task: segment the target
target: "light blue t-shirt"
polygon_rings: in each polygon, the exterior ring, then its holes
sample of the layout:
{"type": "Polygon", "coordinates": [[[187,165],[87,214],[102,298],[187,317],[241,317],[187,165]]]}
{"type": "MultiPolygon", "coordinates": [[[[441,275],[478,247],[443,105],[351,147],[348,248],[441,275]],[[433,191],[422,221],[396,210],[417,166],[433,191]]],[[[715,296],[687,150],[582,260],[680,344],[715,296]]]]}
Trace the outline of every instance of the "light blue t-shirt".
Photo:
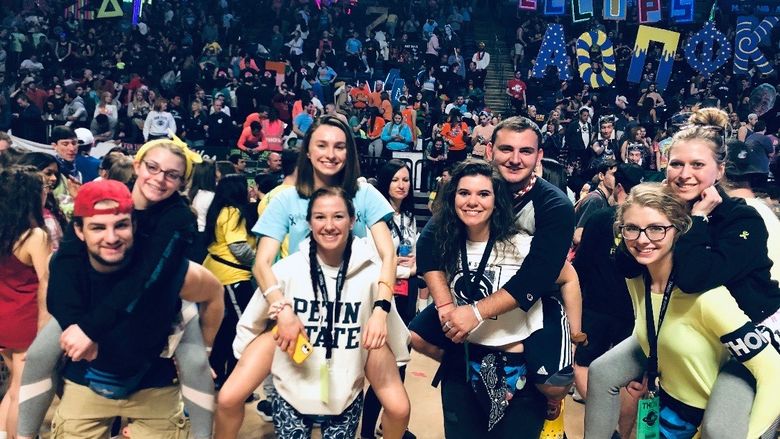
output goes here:
{"type": "Polygon", "coordinates": [[[313,117],[305,111],[295,117],[294,122],[298,127],[299,130],[305,134],[306,134],[314,121],[313,117]]]}
{"type": "MultiPolygon", "coordinates": [[[[282,191],[273,198],[251,231],[259,236],[268,236],[280,242],[289,234],[289,250],[291,254],[298,251],[299,245],[309,234],[310,230],[306,217],[309,200],[300,197],[295,187],[291,187],[282,191]]],[[[356,220],[353,230],[356,237],[366,237],[370,227],[380,221],[386,221],[392,217],[393,210],[388,201],[371,184],[360,184],[359,189],[352,201],[355,208],[356,220]]]]}

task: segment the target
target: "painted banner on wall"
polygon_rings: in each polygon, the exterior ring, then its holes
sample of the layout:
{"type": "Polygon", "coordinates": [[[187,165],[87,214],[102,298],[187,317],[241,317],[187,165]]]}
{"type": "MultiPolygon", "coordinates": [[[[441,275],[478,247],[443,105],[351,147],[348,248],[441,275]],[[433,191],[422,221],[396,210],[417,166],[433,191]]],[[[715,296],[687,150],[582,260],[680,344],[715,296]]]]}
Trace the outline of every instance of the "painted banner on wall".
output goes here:
{"type": "Polygon", "coordinates": [[[593,0],[571,0],[572,18],[573,22],[575,23],[591,19],[594,15],[594,11],[593,0]]]}
{"type": "Polygon", "coordinates": [[[627,0],[604,0],[603,9],[603,20],[625,20],[627,13],[627,0]]]}
{"type": "Polygon", "coordinates": [[[667,86],[671,75],[674,59],[679,41],[680,34],[677,32],[644,25],[640,25],[638,30],[632,58],[628,74],[628,81],[636,83],[641,82],[642,71],[644,66],[649,45],[652,40],[663,44],[662,54],[656,74],[656,83],[659,90],[663,91],[667,86]]]}
{"type": "Polygon", "coordinates": [[[521,9],[526,10],[530,10],[535,11],[537,8],[537,0],[519,0],[518,8],[521,9]]]}
{"type": "Polygon", "coordinates": [[[684,49],[685,57],[690,66],[706,77],[708,77],[725,64],[726,64],[732,53],[731,43],[727,40],[726,36],[717,29],[713,21],[708,21],[702,29],[691,35],[684,49]]]}
{"type": "Polygon", "coordinates": [[[603,31],[595,31],[585,32],[581,34],[577,41],[576,49],[578,65],[578,70],[584,83],[588,84],[593,88],[597,88],[611,84],[615,78],[616,68],[613,43],[603,31]],[[595,72],[593,68],[590,50],[594,45],[598,46],[601,53],[602,63],[600,72],[595,72]]]}
{"type": "Polygon", "coordinates": [[[773,69],[769,62],[759,47],[762,39],[767,39],[771,34],[772,30],[778,22],[778,17],[772,16],[764,18],[759,24],[757,18],[753,16],[740,16],[737,20],[737,25],[735,41],[734,66],[733,72],[737,75],[746,75],[748,71],[749,62],[753,60],[759,73],[766,74],[772,73],[773,69]]]}
{"type": "Polygon", "coordinates": [[[565,0],[545,0],[544,14],[549,16],[558,15],[565,15],[565,0]]]}
{"type": "Polygon", "coordinates": [[[566,53],[563,25],[557,24],[550,24],[544,36],[536,62],[532,73],[535,78],[543,78],[546,70],[550,65],[557,67],[559,79],[564,80],[568,80],[570,76],[568,66],[569,58],[566,53]]]}
{"type": "Polygon", "coordinates": [[[680,23],[688,23],[693,22],[694,16],[695,0],[671,0],[670,11],[670,17],[673,22],[680,23]]]}
{"type": "Polygon", "coordinates": [[[661,9],[660,0],[639,0],[638,5],[639,23],[645,24],[646,23],[652,23],[657,22],[661,20],[661,9]]]}

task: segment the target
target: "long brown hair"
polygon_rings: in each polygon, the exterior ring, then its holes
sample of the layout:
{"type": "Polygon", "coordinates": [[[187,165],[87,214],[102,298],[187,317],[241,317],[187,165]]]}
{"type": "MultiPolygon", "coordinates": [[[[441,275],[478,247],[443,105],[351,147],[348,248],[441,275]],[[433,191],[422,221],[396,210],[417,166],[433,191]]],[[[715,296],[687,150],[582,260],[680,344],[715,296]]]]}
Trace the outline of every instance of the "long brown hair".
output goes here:
{"type": "Polygon", "coordinates": [[[338,128],[345,134],[346,140],[347,157],[343,168],[339,173],[332,185],[342,187],[349,197],[353,198],[359,189],[357,180],[360,175],[360,168],[356,145],[350,128],[338,118],[333,116],[322,116],[315,121],[306,133],[298,160],[297,171],[296,189],[300,197],[309,199],[315,190],[314,171],[311,161],[308,156],[312,135],[319,127],[327,125],[338,128]]]}
{"type": "Polygon", "coordinates": [[[43,211],[43,201],[42,197],[44,188],[43,180],[36,168],[29,166],[22,167],[18,166],[14,166],[0,170],[0,256],[10,255],[15,249],[22,245],[29,235],[28,230],[44,226],[43,211]]]}
{"type": "Polygon", "coordinates": [[[518,233],[515,221],[512,205],[512,197],[505,181],[499,172],[490,164],[483,160],[469,159],[458,164],[452,172],[452,175],[440,194],[441,202],[434,216],[436,227],[435,236],[439,251],[445,264],[445,271],[450,275],[454,274],[458,268],[460,250],[462,245],[468,238],[466,227],[455,211],[455,198],[459,182],[463,177],[483,175],[492,181],[495,204],[493,212],[490,218],[490,233],[497,245],[511,245],[511,238],[518,233]]]}

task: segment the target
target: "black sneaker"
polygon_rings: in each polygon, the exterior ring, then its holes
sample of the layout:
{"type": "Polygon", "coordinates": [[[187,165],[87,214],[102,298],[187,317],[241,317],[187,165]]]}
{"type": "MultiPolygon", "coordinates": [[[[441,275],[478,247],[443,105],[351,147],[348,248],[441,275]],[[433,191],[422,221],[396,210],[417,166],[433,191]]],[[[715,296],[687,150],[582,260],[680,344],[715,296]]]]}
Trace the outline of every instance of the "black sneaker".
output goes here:
{"type": "Polygon", "coordinates": [[[255,394],[254,392],[250,394],[245,401],[245,403],[251,403],[260,399],[260,397],[256,392],[255,394]]]}
{"type": "Polygon", "coordinates": [[[272,422],[272,405],[268,400],[264,399],[258,402],[256,406],[256,412],[264,421],[268,422],[272,422]]]}

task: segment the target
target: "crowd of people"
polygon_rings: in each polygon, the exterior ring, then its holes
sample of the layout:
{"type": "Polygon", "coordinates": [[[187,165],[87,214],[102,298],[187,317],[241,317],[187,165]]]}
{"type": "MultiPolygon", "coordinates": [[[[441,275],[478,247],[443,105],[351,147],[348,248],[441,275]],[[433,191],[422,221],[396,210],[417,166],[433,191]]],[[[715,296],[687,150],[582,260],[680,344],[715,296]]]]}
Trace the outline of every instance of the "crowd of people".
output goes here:
{"type": "MultiPolygon", "coordinates": [[[[563,401],[568,395],[585,404],[585,437],[630,437],[634,428],[651,437],[775,437],[780,408],[773,399],[780,389],[780,211],[777,200],[779,114],[775,107],[777,73],[732,76],[730,63],[707,79],[677,56],[669,83],[662,91],[654,78],[662,52],[650,49],[640,84],[627,84],[631,27],[613,32],[618,74],[612,86],[593,89],[578,79],[572,39],[569,47],[573,80],[561,81],[554,66],[537,79],[531,73],[547,25],[558,20],[527,12],[496,20],[514,42],[511,59],[516,71],[502,90],[509,105],[503,115],[485,104],[487,77],[493,67],[487,43],[473,40],[474,24],[492,7],[464,2],[407,2],[388,5],[385,21],[374,27],[358,2],[262,2],[258,26],[250,2],[223,0],[179,5],[162,1],[146,5],[139,24],[62,16],[59,1],[49,1],[5,16],[0,33],[0,131],[0,170],[0,352],[11,377],[0,407],[0,439],[36,438],[56,393],[59,397],[51,427],[54,438],[115,436],[156,437],[237,438],[249,401],[281,438],[309,437],[316,424],[325,438],[414,438],[408,422],[415,401],[403,385],[412,350],[441,364],[433,384],[441,386],[444,437],[563,437],[563,401]],[[415,192],[428,193],[431,219],[424,225],[414,204],[415,192]],[[422,152],[422,172],[395,157],[396,152],[422,152]],[[257,176],[246,167],[248,158],[262,163],[257,176]],[[98,144],[106,151],[101,159],[90,155],[98,144]],[[35,144],[50,152],[24,150],[35,144]]],[[[761,48],[780,69],[780,49],[769,44],[761,48]]],[[[725,33],[733,33],[733,19],[722,13],[717,20],[725,33]]],[[[570,27],[608,30],[596,20],[570,27]]]]}

